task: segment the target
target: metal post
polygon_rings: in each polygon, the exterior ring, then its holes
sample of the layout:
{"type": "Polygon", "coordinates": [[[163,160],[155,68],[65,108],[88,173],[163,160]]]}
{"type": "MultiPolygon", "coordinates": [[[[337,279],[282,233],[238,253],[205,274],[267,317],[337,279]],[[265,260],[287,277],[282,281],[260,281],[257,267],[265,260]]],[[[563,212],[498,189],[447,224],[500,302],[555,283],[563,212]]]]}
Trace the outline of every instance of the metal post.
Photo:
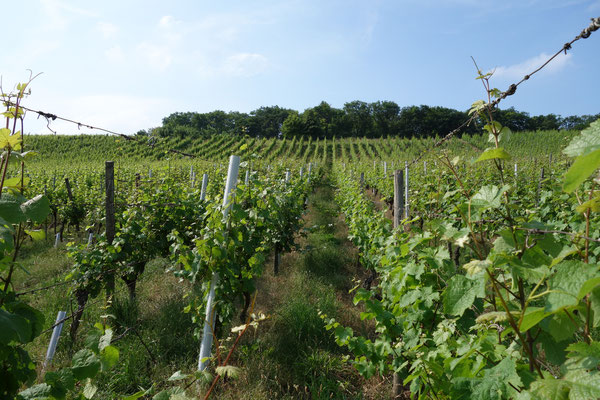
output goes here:
{"type": "Polygon", "coordinates": [[[63,326],[63,322],[58,321],[63,321],[66,315],[66,311],[59,311],[56,319],[55,324],[59,324],[54,327],[50,342],[48,348],[44,364],[44,368],[51,363],[52,360],[55,353],[58,342],[63,326]]]}
{"type": "MultiPolygon", "coordinates": [[[[212,346],[213,336],[213,329],[216,318],[216,314],[214,310],[215,293],[215,289],[219,279],[218,273],[213,273],[207,302],[203,332],[198,363],[198,370],[203,371],[207,368],[212,346]]],[[[232,155],[230,158],[226,187],[224,192],[223,205],[223,218],[226,219],[231,208],[231,202],[237,183],[239,171],[240,160],[239,156],[232,155]]]]}
{"type": "Polygon", "coordinates": [[[203,201],[205,200],[206,195],[206,191],[208,180],[208,175],[205,173],[203,176],[202,182],[200,199],[203,201]]]}

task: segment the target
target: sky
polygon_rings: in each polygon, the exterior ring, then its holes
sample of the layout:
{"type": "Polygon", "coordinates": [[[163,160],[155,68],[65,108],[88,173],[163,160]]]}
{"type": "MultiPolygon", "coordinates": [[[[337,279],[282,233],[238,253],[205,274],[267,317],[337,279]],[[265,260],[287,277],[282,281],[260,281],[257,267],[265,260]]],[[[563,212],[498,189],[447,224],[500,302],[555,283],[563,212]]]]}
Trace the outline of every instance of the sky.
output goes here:
{"type": "MultiPolygon", "coordinates": [[[[82,1],[68,0],[25,0],[3,4],[4,37],[0,57],[1,90],[8,93],[32,74],[42,73],[31,82],[31,95],[23,101],[25,106],[88,124],[128,134],[160,125],[163,118],[174,112],[209,112],[215,110],[249,112],[263,106],[278,106],[302,111],[324,101],[340,109],[349,101],[393,101],[402,107],[421,104],[467,110],[473,102],[486,96],[471,57],[483,71],[494,71],[490,85],[502,90],[536,68],[589,25],[591,17],[600,17],[600,0],[289,0],[285,1],[123,0],[82,1]]],[[[513,107],[534,115],[554,113],[562,116],[600,113],[598,94],[600,83],[600,30],[575,44],[570,52],[561,55],[539,73],[520,86],[515,95],[501,102],[501,108],[513,107]]],[[[29,112],[25,120],[24,133],[49,133],[46,121],[29,112]]],[[[88,133],[75,125],[52,121],[49,126],[59,134],[88,133]]]]}

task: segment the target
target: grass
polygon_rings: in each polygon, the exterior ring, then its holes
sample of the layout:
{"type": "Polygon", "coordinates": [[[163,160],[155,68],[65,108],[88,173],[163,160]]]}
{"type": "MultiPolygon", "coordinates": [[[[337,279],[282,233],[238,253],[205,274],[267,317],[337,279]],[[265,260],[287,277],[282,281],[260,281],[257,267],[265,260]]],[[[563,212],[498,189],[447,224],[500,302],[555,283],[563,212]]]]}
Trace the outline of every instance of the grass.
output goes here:
{"type": "Polygon", "coordinates": [[[365,381],[347,361],[348,355],[335,342],[332,332],[326,330],[320,312],[334,317],[353,327],[357,332],[369,332],[373,329],[360,320],[359,312],[352,304],[348,289],[353,286],[352,278],[357,272],[352,262],[354,249],[345,239],[344,225],[332,198],[332,188],[325,183],[309,198],[309,210],[304,219],[308,234],[299,241],[300,250],[283,256],[280,276],[265,273],[259,284],[259,296],[256,304],[271,315],[271,319],[265,322],[239,347],[234,364],[240,366],[243,372],[239,378],[219,387],[215,397],[221,399],[371,399],[388,398],[389,394],[379,377],[365,381]]]}
{"type": "MultiPolygon", "coordinates": [[[[388,396],[380,377],[365,381],[347,361],[348,355],[336,344],[331,332],[326,330],[319,313],[324,313],[364,334],[372,333],[372,328],[359,319],[359,311],[352,304],[348,289],[354,286],[352,277],[361,273],[352,263],[355,250],[345,238],[344,224],[332,199],[333,189],[326,183],[309,198],[309,211],[305,217],[306,235],[298,237],[299,250],[283,255],[280,275],[274,276],[268,264],[263,276],[257,284],[259,292],[255,312],[264,312],[271,317],[257,328],[247,332],[230,363],[242,369],[239,378],[221,380],[212,398],[227,399],[377,399],[388,396]]],[[[96,323],[108,319],[117,340],[112,344],[119,349],[119,363],[109,372],[100,374],[96,380],[98,386],[97,399],[113,399],[153,386],[158,390],[176,385],[166,381],[176,371],[195,371],[199,340],[192,334],[196,328],[188,314],[184,313],[186,285],[164,271],[168,266],[167,260],[158,259],[149,263],[137,286],[137,302],[131,302],[124,283],[117,279],[116,294],[109,308],[105,306],[104,293],[88,301],[76,342],[70,341],[68,323],[64,328],[51,369],[68,365],[74,352],[82,347],[88,330],[96,323]]],[[[22,264],[28,272],[21,270],[15,276],[17,292],[62,282],[70,267],[64,246],[54,249],[52,240],[27,244],[22,251],[22,264]]],[[[45,329],[50,327],[58,310],[66,310],[69,315],[75,307],[69,285],[61,285],[50,289],[25,295],[27,300],[46,315],[45,329]]],[[[28,350],[41,366],[50,336],[50,330],[37,338],[28,350]]],[[[207,385],[192,385],[187,392],[201,397],[207,385]]],[[[72,239],[81,240],[85,238],[72,235],[72,239]]],[[[224,347],[228,348],[230,342],[223,340],[224,347]]]]}

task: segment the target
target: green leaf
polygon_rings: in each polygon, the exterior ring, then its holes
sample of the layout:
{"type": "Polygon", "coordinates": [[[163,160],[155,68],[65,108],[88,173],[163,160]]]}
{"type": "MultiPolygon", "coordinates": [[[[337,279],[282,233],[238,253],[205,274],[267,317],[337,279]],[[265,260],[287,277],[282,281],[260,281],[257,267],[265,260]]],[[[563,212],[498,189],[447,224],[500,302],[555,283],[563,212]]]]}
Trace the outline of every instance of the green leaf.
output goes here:
{"type": "Polygon", "coordinates": [[[94,396],[98,389],[98,387],[92,384],[91,380],[88,378],[85,386],[83,392],[84,397],[88,399],[90,399],[94,396]]]}
{"type": "Polygon", "coordinates": [[[104,347],[100,354],[101,366],[103,371],[107,371],[113,367],[118,363],[119,355],[119,351],[115,346],[108,346],[104,347]]]}
{"type": "Polygon", "coordinates": [[[445,313],[452,315],[461,316],[467,308],[471,307],[476,297],[484,297],[485,293],[485,281],[483,277],[476,279],[469,279],[462,275],[455,275],[448,281],[448,285],[445,291],[443,300],[445,313]]]}
{"type": "Polygon", "coordinates": [[[580,298],[580,291],[587,290],[587,293],[594,288],[593,281],[584,288],[584,284],[589,280],[599,276],[596,266],[584,263],[585,262],[574,260],[564,261],[556,265],[556,273],[548,282],[551,292],[546,298],[545,310],[548,312],[554,312],[563,308],[578,305],[580,298]]]}
{"type": "MultiPolygon", "coordinates": [[[[10,252],[14,249],[14,239],[13,232],[11,227],[0,226],[0,254],[5,251],[10,252]]],[[[3,264],[6,265],[8,264],[3,264]]]]}
{"type": "Polygon", "coordinates": [[[98,352],[102,352],[103,349],[110,345],[112,339],[113,333],[114,332],[110,329],[106,329],[103,334],[100,338],[98,342],[98,352]]]}
{"type": "Polygon", "coordinates": [[[573,343],[567,347],[568,355],[569,359],[575,362],[582,367],[589,370],[598,368],[600,365],[600,343],[594,342],[589,344],[582,342],[577,343],[573,343]]]}
{"type": "Polygon", "coordinates": [[[482,161],[495,159],[510,160],[511,158],[510,154],[504,150],[505,149],[498,147],[500,148],[491,148],[484,151],[475,162],[479,162],[482,161]]]}
{"type": "Polygon", "coordinates": [[[87,349],[82,349],[76,353],[73,357],[73,361],[72,366],[73,375],[79,380],[83,380],[87,378],[93,378],[99,371],[101,366],[101,362],[99,358],[91,350],[87,349]]]}
{"type": "Polygon", "coordinates": [[[24,222],[26,218],[21,209],[21,204],[25,201],[24,197],[20,195],[16,195],[8,192],[3,192],[0,198],[0,217],[9,223],[15,224],[20,222],[24,222]]]}
{"type": "Polygon", "coordinates": [[[28,320],[22,316],[11,313],[3,309],[0,309],[0,325],[3,329],[0,329],[0,343],[7,344],[14,341],[22,343],[27,343],[31,337],[31,327],[28,320]]]}
{"type": "MultiPolygon", "coordinates": [[[[128,396],[124,396],[120,399],[125,400],[136,400],[140,398],[141,398],[147,394],[147,391],[142,390],[128,396]]],[[[169,397],[166,397],[166,399],[169,399],[169,397]]]]}
{"type": "Polygon", "coordinates": [[[591,153],[577,157],[565,175],[563,183],[563,190],[568,193],[571,193],[595,171],[600,167],[600,149],[591,153]]]}
{"type": "Polygon", "coordinates": [[[575,369],[577,370],[568,371],[563,378],[557,379],[550,377],[533,382],[530,391],[537,399],[560,400],[579,400],[596,399],[600,398],[600,374],[596,371],[589,372],[583,369],[575,369]]]}
{"type": "Polygon", "coordinates": [[[550,314],[540,307],[528,307],[519,327],[521,332],[525,332],[530,329],[536,325],[550,314]]]}
{"type": "Polygon", "coordinates": [[[31,387],[19,393],[19,399],[28,400],[40,400],[49,399],[51,395],[52,390],[51,386],[46,383],[41,383],[43,384],[38,384],[31,387]]]}
{"type": "MultiPolygon", "coordinates": [[[[19,176],[15,177],[8,179],[7,178],[4,182],[4,187],[7,188],[13,188],[19,190],[22,188],[21,181],[21,177],[19,176]]],[[[23,181],[23,187],[26,187],[29,183],[30,179],[24,176],[23,181]]]]}
{"type": "Polygon", "coordinates": [[[21,210],[28,220],[38,223],[43,222],[51,211],[50,204],[46,196],[42,195],[39,195],[21,204],[21,210]]]}
{"type": "Polygon", "coordinates": [[[26,228],[25,233],[27,234],[35,241],[44,240],[46,236],[44,230],[27,230],[26,228]]]}
{"type": "Polygon", "coordinates": [[[509,189],[509,187],[504,185],[501,189],[494,185],[482,186],[479,191],[471,198],[471,206],[480,208],[486,210],[484,209],[498,208],[501,204],[501,200],[503,193],[509,189]]]}
{"type": "Polygon", "coordinates": [[[567,147],[563,151],[564,154],[573,157],[589,154],[600,149],[600,119],[592,123],[591,123],[589,127],[582,131],[580,135],[573,138],[567,147]]]}
{"type": "Polygon", "coordinates": [[[184,374],[182,374],[180,370],[179,370],[174,373],[168,378],[168,381],[177,381],[185,379],[190,375],[184,374]]]}
{"type": "Polygon", "coordinates": [[[588,209],[592,212],[596,212],[600,211],[600,196],[596,196],[598,197],[592,198],[593,199],[587,201],[576,207],[576,211],[580,213],[585,213],[588,209]]]}
{"type": "Polygon", "coordinates": [[[220,376],[222,376],[232,378],[236,378],[239,376],[241,369],[238,367],[228,365],[226,366],[220,366],[215,369],[215,372],[220,376]]]}
{"type": "Polygon", "coordinates": [[[9,148],[19,150],[21,146],[20,145],[21,142],[20,135],[16,133],[12,136],[10,129],[4,128],[0,128],[0,148],[9,148]]]}
{"type": "Polygon", "coordinates": [[[511,358],[504,358],[502,361],[492,368],[485,370],[484,374],[484,378],[480,380],[477,384],[473,385],[472,396],[473,399],[504,399],[513,397],[517,392],[513,387],[519,387],[522,385],[521,380],[516,370],[516,364],[511,358]]]}
{"type": "Polygon", "coordinates": [[[76,381],[70,368],[65,368],[55,372],[47,372],[43,380],[52,387],[52,396],[53,396],[59,399],[64,398],[69,390],[72,390],[75,386],[76,381]]]}

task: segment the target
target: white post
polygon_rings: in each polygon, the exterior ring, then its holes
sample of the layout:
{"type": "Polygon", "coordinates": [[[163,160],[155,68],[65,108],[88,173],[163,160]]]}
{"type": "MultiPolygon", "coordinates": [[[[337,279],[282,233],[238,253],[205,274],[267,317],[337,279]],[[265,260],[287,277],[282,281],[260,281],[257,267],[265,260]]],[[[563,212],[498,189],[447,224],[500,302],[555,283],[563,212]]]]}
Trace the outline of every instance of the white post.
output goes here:
{"type": "Polygon", "coordinates": [[[409,216],[409,168],[408,163],[409,162],[405,161],[405,183],[404,188],[405,192],[404,217],[406,220],[409,216]]]}
{"type": "Polygon", "coordinates": [[[517,178],[518,170],[517,163],[515,163],[514,166],[514,176],[516,180],[517,178]]]}
{"type": "Polygon", "coordinates": [[[149,175],[148,173],[150,179],[151,177],[152,179],[152,171],[149,167],[149,175]]]}
{"type": "Polygon", "coordinates": [[[200,199],[203,201],[205,200],[206,195],[206,191],[208,180],[208,174],[204,173],[203,176],[202,182],[200,199]]]}
{"type": "Polygon", "coordinates": [[[285,183],[288,183],[290,179],[290,177],[291,175],[289,170],[286,170],[285,179],[285,183]]]}
{"type": "Polygon", "coordinates": [[[89,232],[88,239],[87,247],[89,248],[92,245],[93,241],[93,232],[89,232]]]}
{"type": "Polygon", "coordinates": [[[387,175],[387,163],[385,160],[383,163],[383,174],[385,178],[387,175]]]}
{"type": "Polygon", "coordinates": [[[62,330],[64,319],[66,315],[66,311],[59,311],[56,319],[55,324],[59,324],[54,327],[50,342],[48,348],[44,365],[45,368],[50,363],[54,356],[60,335],[62,330]],[[63,322],[58,323],[62,320],[63,322]]]}
{"type": "Polygon", "coordinates": [[[310,177],[312,169],[312,163],[309,163],[308,168],[308,180],[310,183],[310,177]]]}
{"type": "Polygon", "coordinates": [[[303,177],[303,168],[301,165],[299,173],[300,179],[304,178],[303,177]]]}
{"type": "Polygon", "coordinates": [[[246,170],[245,178],[244,183],[245,186],[247,186],[249,181],[249,170],[246,170]]]}
{"type": "Polygon", "coordinates": [[[54,248],[57,248],[61,239],[61,235],[59,231],[58,233],[56,233],[54,248]]]}
{"type": "MultiPolygon", "coordinates": [[[[214,273],[212,277],[209,293],[208,295],[203,332],[198,363],[198,370],[204,371],[208,365],[208,360],[204,360],[210,357],[212,345],[214,323],[216,319],[216,314],[214,310],[215,287],[218,283],[219,278],[218,273],[214,273]]],[[[227,218],[231,205],[231,200],[236,187],[239,171],[240,160],[239,156],[232,155],[230,159],[226,187],[224,192],[223,205],[223,219],[227,218]]]]}
{"type": "Polygon", "coordinates": [[[423,163],[424,171],[424,175],[428,174],[427,173],[427,161],[424,161],[423,163]]]}

